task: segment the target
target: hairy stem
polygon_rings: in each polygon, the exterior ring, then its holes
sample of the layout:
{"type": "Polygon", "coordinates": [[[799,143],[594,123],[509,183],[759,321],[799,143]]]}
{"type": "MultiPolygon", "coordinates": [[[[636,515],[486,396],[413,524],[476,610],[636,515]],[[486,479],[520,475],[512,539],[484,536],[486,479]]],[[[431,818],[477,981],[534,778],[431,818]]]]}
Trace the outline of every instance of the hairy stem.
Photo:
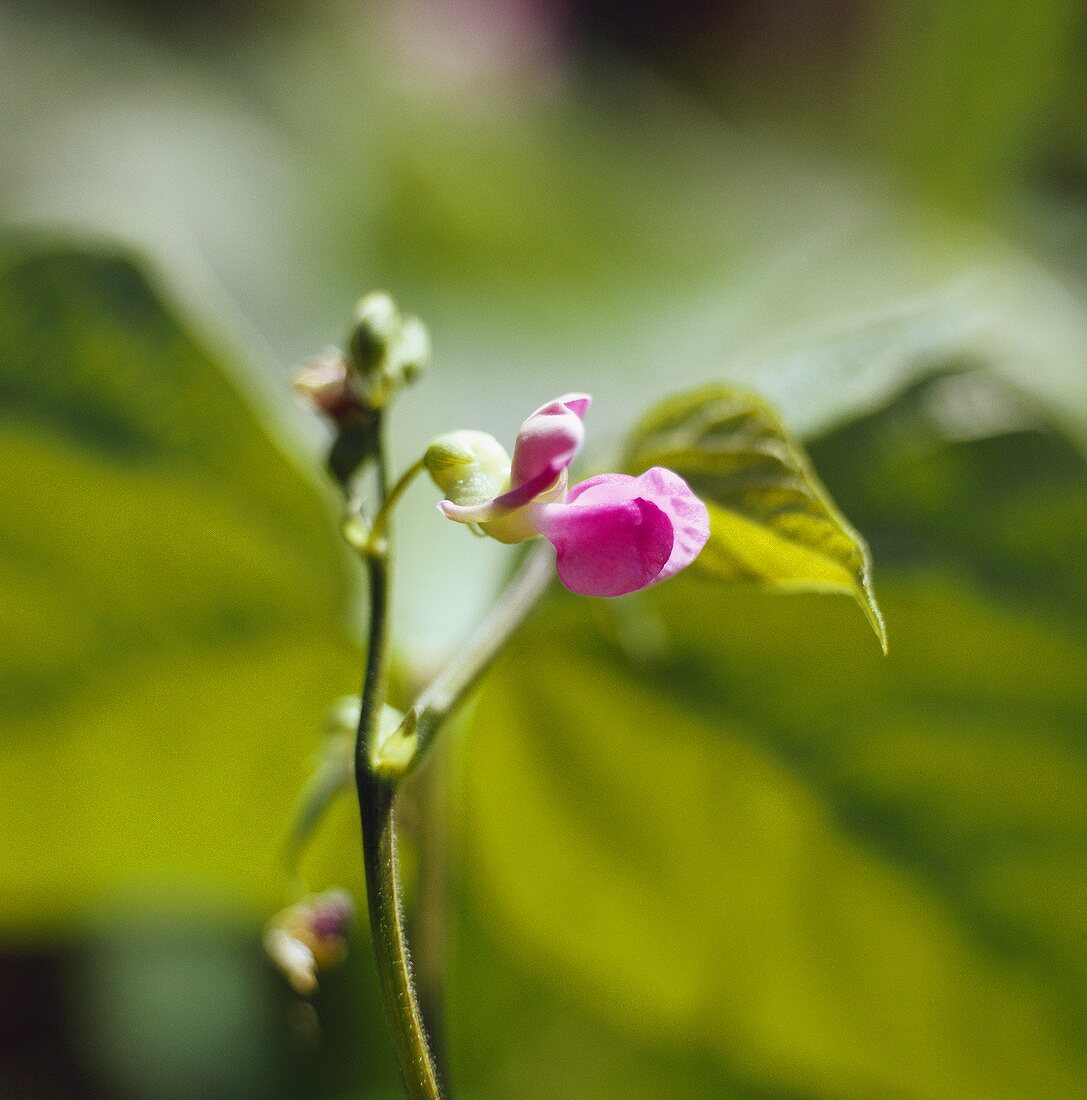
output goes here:
{"type": "Polygon", "coordinates": [[[405,932],[399,880],[393,810],[395,793],[394,784],[368,774],[359,784],[361,803],[365,867],[371,928],[380,984],[405,1087],[410,1100],[439,1100],[443,1093],[418,1004],[405,932]]]}
{"type": "MultiPolygon", "coordinates": [[[[381,538],[370,541],[366,555],[370,594],[370,629],[355,756],[356,783],[362,826],[364,862],[370,922],[380,985],[405,1087],[411,1100],[439,1100],[442,1092],[433,1056],[428,1042],[413,981],[404,924],[397,860],[394,813],[395,783],[375,774],[371,766],[371,749],[378,735],[387,679],[389,577],[388,540],[383,517],[381,538]]],[[[379,424],[377,450],[378,515],[384,517],[388,495],[383,443],[379,424]]]]}

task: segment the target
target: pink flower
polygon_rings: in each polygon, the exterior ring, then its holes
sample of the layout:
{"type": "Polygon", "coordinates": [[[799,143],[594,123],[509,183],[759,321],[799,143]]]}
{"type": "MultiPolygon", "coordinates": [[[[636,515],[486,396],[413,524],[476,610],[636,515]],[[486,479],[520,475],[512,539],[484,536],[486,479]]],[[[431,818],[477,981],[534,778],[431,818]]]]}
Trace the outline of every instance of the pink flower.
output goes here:
{"type": "Polygon", "coordinates": [[[472,525],[503,542],[520,542],[541,535],[555,546],[557,570],[562,584],[577,594],[609,597],[622,595],[665,580],[691,563],[709,538],[708,510],[679,475],[657,466],[636,477],[618,473],[595,476],[568,489],[568,468],[584,439],[583,417],[592,400],[585,394],[568,394],[541,407],[521,425],[511,463],[492,437],[472,432],[455,433],[434,442],[427,452],[427,466],[447,497],[438,507],[450,519],[472,525]],[[488,497],[483,488],[497,490],[488,497]]]}

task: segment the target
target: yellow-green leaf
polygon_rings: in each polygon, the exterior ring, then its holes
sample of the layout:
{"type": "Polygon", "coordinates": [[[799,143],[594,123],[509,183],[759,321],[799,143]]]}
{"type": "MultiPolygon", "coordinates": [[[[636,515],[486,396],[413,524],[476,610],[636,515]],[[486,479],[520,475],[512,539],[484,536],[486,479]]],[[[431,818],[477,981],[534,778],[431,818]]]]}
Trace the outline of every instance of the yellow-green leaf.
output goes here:
{"type": "Polygon", "coordinates": [[[330,699],[353,686],[357,660],[336,629],[348,580],[329,509],[258,422],[230,382],[225,364],[173,315],[143,275],[128,259],[76,249],[21,247],[0,252],[0,458],[5,470],[5,505],[0,511],[0,598],[5,624],[0,670],[0,882],[0,931],[37,936],[63,928],[103,904],[180,897],[197,903],[223,900],[259,913],[282,905],[286,881],[278,862],[278,845],[330,699]]]}
{"type": "Polygon", "coordinates": [[[720,384],[675,397],[659,405],[637,426],[629,442],[625,466],[635,474],[653,466],[665,466],[685,477],[710,510],[711,538],[695,563],[700,571],[723,580],[745,582],[782,591],[830,591],[852,595],[859,603],[886,652],[886,631],[872,586],[870,556],[865,542],[836,508],[800,445],[789,435],[773,408],[756,396],[720,384]]]}

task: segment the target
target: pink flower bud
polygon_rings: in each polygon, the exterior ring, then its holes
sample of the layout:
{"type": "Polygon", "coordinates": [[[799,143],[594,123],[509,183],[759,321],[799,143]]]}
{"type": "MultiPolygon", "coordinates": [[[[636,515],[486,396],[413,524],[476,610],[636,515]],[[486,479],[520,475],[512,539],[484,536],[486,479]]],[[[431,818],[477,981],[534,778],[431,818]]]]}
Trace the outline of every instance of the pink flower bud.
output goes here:
{"type": "Polygon", "coordinates": [[[710,535],[707,509],[678,474],[657,466],[638,476],[604,474],[587,480],[567,490],[567,468],[584,441],[582,419],[591,401],[587,394],[569,394],[541,407],[524,422],[517,437],[506,490],[486,502],[465,504],[445,499],[439,506],[448,519],[478,525],[485,533],[505,542],[518,542],[542,535],[556,547],[558,577],[567,588],[579,594],[608,597],[634,592],[673,575],[694,561],[710,535]]]}
{"type": "Polygon", "coordinates": [[[584,439],[583,418],[592,400],[586,394],[568,394],[543,406],[526,419],[519,430],[515,445],[510,476],[511,485],[514,489],[532,484],[547,489],[565,471],[580,448],[584,439]]]}
{"type": "Polygon", "coordinates": [[[312,895],[279,913],[269,922],[264,935],[264,944],[267,952],[298,994],[308,996],[316,992],[318,972],[340,964],[346,955],[347,937],[354,919],[354,905],[349,895],[339,890],[331,890],[319,895],[312,895]]]}
{"type": "Polygon", "coordinates": [[[293,381],[294,390],[309,404],[337,424],[341,425],[365,412],[367,407],[358,390],[357,378],[348,362],[339,352],[332,350],[307,364],[298,371],[293,381]]]}

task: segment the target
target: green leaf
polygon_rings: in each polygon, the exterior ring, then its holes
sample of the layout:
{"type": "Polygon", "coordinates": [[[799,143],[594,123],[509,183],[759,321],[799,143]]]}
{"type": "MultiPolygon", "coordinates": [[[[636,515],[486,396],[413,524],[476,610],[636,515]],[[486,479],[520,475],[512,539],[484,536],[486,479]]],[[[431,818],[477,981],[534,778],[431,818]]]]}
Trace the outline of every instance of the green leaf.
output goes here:
{"type": "Polygon", "coordinates": [[[346,572],[327,506],[256,420],[217,356],[174,316],[129,259],[67,248],[9,246],[0,254],[0,459],[8,472],[0,526],[0,601],[5,611],[5,645],[0,667],[0,831],[5,839],[0,859],[0,928],[34,935],[84,915],[97,904],[176,894],[197,903],[219,900],[261,911],[281,905],[285,883],[276,863],[277,846],[330,698],[353,686],[355,660],[335,628],[346,597],[346,572]]]}
{"type": "Polygon", "coordinates": [[[851,594],[859,603],[886,653],[886,629],[872,588],[870,555],[863,539],[844,519],[819,481],[801,446],[789,435],[776,412],[759,397],[724,386],[711,386],[672,398],[658,405],[636,428],[628,444],[624,467],[637,474],[652,466],[666,466],[683,476],[709,507],[711,538],[694,564],[701,572],[722,580],[747,582],[779,591],[827,591],[851,594]]]}
{"type": "Polygon", "coordinates": [[[1077,56],[1068,44],[1083,13],[1075,0],[1042,0],[1027,11],[1017,4],[985,5],[909,0],[872,13],[866,83],[860,91],[868,108],[868,136],[899,174],[914,179],[936,195],[969,210],[977,210],[1027,177],[1040,143],[1053,138],[1035,133],[1041,119],[1049,120],[1059,100],[1075,87],[1077,56]]]}
{"type": "Polygon", "coordinates": [[[967,438],[954,424],[954,379],[940,378],[910,392],[888,409],[825,437],[812,449],[823,467],[842,471],[841,496],[887,558],[880,587],[896,626],[896,651],[885,661],[856,633],[845,605],[804,595],[785,602],[684,574],[643,597],[670,640],[660,659],[634,666],[606,608],[560,596],[525,629],[489,680],[473,719],[459,797],[462,819],[454,1045],[461,1087],[485,1095],[620,1097],[646,1091],[662,1096],[839,1097],[1078,1096],[1087,1091],[1087,944],[1082,933],[1087,891],[1087,762],[1081,724],[1087,705],[1087,586],[1073,573],[1087,557],[1087,463],[1037,413],[967,438]],[[857,462],[857,444],[881,441],[866,463],[857,462]],[[524,1066],[533,1067],[525,1092],[511,1086],[524,1066]],[[1037,525],[1026,522],[1031,499],[1041,505],[1037,525]],[[1067,557],[1059,578],[1045,577],[1050,564],[1067,557]]]}

